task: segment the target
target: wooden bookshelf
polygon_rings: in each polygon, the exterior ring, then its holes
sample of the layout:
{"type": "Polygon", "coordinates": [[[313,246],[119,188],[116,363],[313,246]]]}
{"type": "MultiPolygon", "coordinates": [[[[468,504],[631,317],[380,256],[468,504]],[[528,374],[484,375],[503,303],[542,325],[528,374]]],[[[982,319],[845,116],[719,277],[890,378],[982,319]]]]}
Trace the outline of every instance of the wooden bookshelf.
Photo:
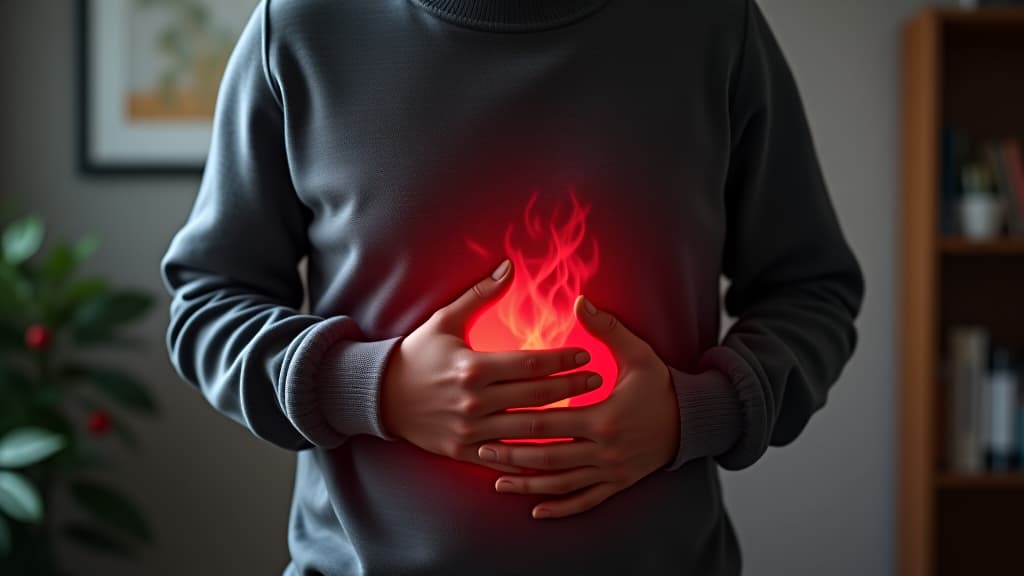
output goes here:
{"type": "Polygon", "coordinates": [[[984,242],[942,237],[938,226],[941,195],[941,139],[944,125],[967,129],[973,138],[1024,138],[1024,75],[1018,71],[1024,61],[1024,8],[1003,8],[972,11],[932,8],[920,12],[903,30],[903,150],[900,327],[900,374],[897,573],[906,576],[952,576],[986,574],[1024,574],[1024,555],[1019,554],[1019,535],[1024,533],[1024,472],[970,476],[949,473],[945,460],[945,388],[941,366],[949,326],[967,323],[984,324],[995,343],[1024,349],[1024,238],[1000,238],[984,242]]]}
{"type": "Polygon", "coordinates": [[[937,479],[937,486],[944,490],[986,490],[993,489],[1016,490],[1024,490],[1024,473],[1018,472],[1009,473],[969,475],[955,474],[938,474],[937,479]]]}
{"type": "Polygon", "coordinates": [[[991,254],[1024,255],[1024,238],[1013,237],[986,241],[969,240],[961,238],[941,238],[940,243],[940,251],[944,254],[991,254]]]}

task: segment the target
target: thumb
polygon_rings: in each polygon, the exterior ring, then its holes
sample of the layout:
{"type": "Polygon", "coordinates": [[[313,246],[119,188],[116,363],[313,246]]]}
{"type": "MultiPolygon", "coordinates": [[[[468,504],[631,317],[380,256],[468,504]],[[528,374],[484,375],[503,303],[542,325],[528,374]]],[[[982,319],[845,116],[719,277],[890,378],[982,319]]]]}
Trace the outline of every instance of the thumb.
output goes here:
{"type": "Polygon", "coordinates": [[[497,301],[511,283],[512,269],[510,260],[506,259],[494,270],[491,275],[478,282],[454,301],[440,310],[443,327],[446,331],[463,336],[474,319],[487,309],[489,305],[497,301]]]}
{"type": "Polygon", "coordinates": [[[574,312],[576,317],[587,331],[599,340],[606,344],[620,367],[625,365],[629,359],[635,356],[635,352],[643,342],[627,328],[613,315],[597,308],[585,296],[579,295],[574,303],[574,312]]]}

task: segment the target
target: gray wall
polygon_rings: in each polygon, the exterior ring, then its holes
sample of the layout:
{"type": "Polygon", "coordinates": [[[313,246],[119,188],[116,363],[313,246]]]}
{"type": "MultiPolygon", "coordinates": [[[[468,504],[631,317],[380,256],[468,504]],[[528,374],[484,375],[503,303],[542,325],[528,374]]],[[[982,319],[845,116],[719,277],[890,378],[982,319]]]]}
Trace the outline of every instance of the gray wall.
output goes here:
{"type": "Polygon", "coordinates": [[[843,227],[867,276],[867,298],[858,324],[860,338],[857,352],[825,405],[794,444],[772,451],[749,471],[724,475],[727,506],[738,527],[749,576],[794,575],[878,575],[894,573],[896,405],[895,313],[898,265],[900,105],[900,25],[925,3],[917,0],[764,0],[760,1],[788,57],[801,89],[820,156],[843,227]]]}
{"type": "MultiPolygon", "coordinates": [[[[177,379],[166,359],[162,343],[167,304],[158,275],[158,260],[191,206],[197,184],[196,178],[104,178],[80,176],[74,169],[75,107],[75,23],[71,0],[0,0],[0,68],[4,77],[0,98],[0,193],[5,204],[44,215],[57,235],[73,238],[87,232],[99,232],[104,244],[91,269],[123,283],[149,288],[162,296],[158,310],[141,329],[153,343],[146,355],[126,360],[145,376],[165,407],[161,420],[137,422],[147,449],[141,460],[125,457],[109,478],[143,501],[158,532],[160,546],[142,555],[143,568],[75,551],[69,558],[79,573],[136,574],[275,574],[286,564],[285,535],[293,466],[291,455],[262,443],[208,407],[198,394],[177,379]]],[[[859,350],[825,407],[793,446],[773,450],[751,470],[725,476],[727,505],[741,535],[748,575],[890,575],[893,555],[894,411],[895,396],[894,331],[895,259],[898,198],[898,25],[924,2],[917,0],[763,0],[762,5],[789,57],[800,84],[838,213],[868,277],[868,295],[861,320],[859,350]]]]}

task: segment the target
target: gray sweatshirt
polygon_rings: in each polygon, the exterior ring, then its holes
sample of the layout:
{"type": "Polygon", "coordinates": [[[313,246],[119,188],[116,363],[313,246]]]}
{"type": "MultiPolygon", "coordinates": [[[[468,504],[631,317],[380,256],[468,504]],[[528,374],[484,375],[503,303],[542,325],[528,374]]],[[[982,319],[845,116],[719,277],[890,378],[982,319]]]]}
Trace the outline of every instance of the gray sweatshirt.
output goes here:
{"type": "Polygon", "coordinates": [[[172,299],[167,344],[174,367],[219,411],[298,458],[288,538],[291,574],[650,574],[731,575],[740,573],[740,551],[722,501],[717,470],[750,467],[769,447],[792,442],[819,408],[856,346],[855,321],[864,293],[861,271],[841,232],[822,176],[794,79],[759,8],[750,0],[268,0],[255,11],[230,60],[220,92],[209,155],[194,208],[162,259],[161,272],[172,299]],[[378,408],[382,374],[395,343],[493,269],[507,253],[507,232],[535,196],[538,209],[553,210],[571,193],[586,207],[586,239],[600,248],[599,268],[578,288],[648,343],[669,367],[681,417],[676,460],[582,515],[554,521],[533,521],[529,511],[542,497],[495,493],[496,472],[420,450],[382,430],[378,408]],[[723,306],[737,321],[720,341],[720,277],[730,280],[723,306]],[[304,286],[296,265],[308,256],[308,282],[304,286]],[[310,313],[299,312],[307,289],[310,313]]]}

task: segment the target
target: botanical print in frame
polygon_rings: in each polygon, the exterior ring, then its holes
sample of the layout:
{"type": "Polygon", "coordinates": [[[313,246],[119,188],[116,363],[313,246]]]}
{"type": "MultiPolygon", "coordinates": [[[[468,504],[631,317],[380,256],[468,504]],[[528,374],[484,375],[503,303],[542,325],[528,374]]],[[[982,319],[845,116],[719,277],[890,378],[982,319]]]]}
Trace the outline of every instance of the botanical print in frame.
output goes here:
{"type": "Polygon", "coordinates": [[[86,172],[177,173],[198,173],[202,168],[208,150],[217,92],[225,64],[240,33],[256,7],[258,0],[80,0],[81,42],[81,106],[80,163],[86,172]]]}

